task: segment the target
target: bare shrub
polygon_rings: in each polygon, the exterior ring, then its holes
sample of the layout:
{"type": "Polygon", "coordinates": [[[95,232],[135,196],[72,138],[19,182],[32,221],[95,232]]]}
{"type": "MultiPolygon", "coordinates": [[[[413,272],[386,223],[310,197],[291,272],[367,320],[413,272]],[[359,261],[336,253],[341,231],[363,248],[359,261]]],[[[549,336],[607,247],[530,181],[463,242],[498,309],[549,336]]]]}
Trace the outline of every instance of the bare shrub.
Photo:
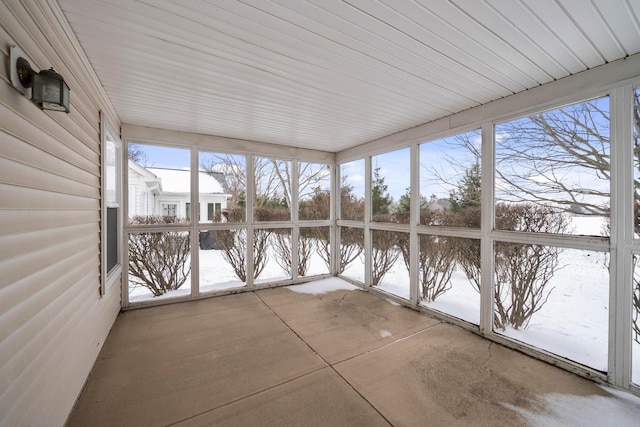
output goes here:
{"type": "MultiPolygon", "coordinates": [[[[214,237],[222,251],[222,255],[226,262],[230,264],[239,280],[243,282],[247,282],[247,266],[246,261],[247,247],[246,243],[247,239],[247,233],[245,229],[232,229],[220,230],[209,231],[214,237]]],[[[254,243],[253,248],[254,270],[253,279],[257,278],[262,272],[266,264],[267,256],[266,249],[269,238],[269,230],[257,229],[253,233],[254,243]]]]}
{"type": "Polygon", "coordinates": [[[364,237],[364,233],[363,229],[352,227],[340,227],[340,245],[339,249],[340,251],[339,264],[337,268],[337,274],[342,274],[349,265],[363,253],[364,237]]]}
{"type": "MultiPolygon", "coordinates": [[[[276,229],[272,231],[272,244],[276,255],[275,260],[285,273],[291,275],[293,267],[292,262],[293,258],[292,253],[292,238],[291,229],[276,229]]],[[[310,263],[312,254],[316,248],[316,240],[308,236],[303,236],[301,232],[298,237],[298,258],[297,275],[301,277],[305,276],[308,270],[310,263]]]]}
{"type": "Polygon", "coordinates": [[[419,276],[422,299],[431,302],[451,288],[450,279],[455,268],[456,254],[453,238],[429,235],[421,235],[419,241],[420,245],[419,260],[419,276]]]}
{"type": "MultiPolygon", "coordinates": [[[[454,247],[456,256],[456,263],[466,275],[472,285],[477,292],[481,291],[480,287],[481,247],[480,239],[473,239],[459,238],[457,239],[450,239],[454,247]]],[[[480,208],[475,206],[470,206],[462,211],[450,214],[448,218],[449,225],[464,227],[480,228],[480,208]]]]}
{"type": "MultiPolygon", "coordinates": [[[[299,245],[309,249],[308,260],[310,263],[310,255],[316,249],[318,254],[323,260],[329,270],[331,264],[330,249],[330,227],[310,227],[300,229],[300,238],[299,245]]],[[[300,206],[300,219],[309,220],[321,220],[330,218],[331,201],[329,192],[316,189],[311,199],[300,206]]],[[[304,254],[300,254],[301,259],[307,260],[304,254]]],[[[305,271],[309,268],[305,268],[305,271]]]]}
{"type": "MultiPolygon", "coordinates": [[[[545,305],[553,289],[548,287],[549,283],[559,266],[559,256],[561,248],[543,245],[495,242],[495,299],[494,327],[504,329],[509,325],[516,329],[527,327],[532,316],[545,305]]],[[[496,206],[496,221],[501,229],[531,232],[556,233],[566,233],[569,222],[565,215],[549,207],[530,203],[507,204],[501,203],[496,206]]]]}
{"type": "Polygon", "coordinates": [[[372,230],[372,286],[377,286],[385,275],[391,268],[398,259],[401,253],[398,240],[397,233],[393,231],[379,230],[372,230]]]}
{"type": "MultiPolygon", "coordinates": [[[[431,302],[451,288],[450,279],[455,268],[457,259],[457,250],[461,239],[423,234],[419,236],[419,254],[418,259],[419,281],[422,299],[431,302]]],[[[427,225],[448,225],[453,214],[449,212],[424,209],[420,212],[420,223],[427,225]]],[[[409,234],[401,233],[398,240],[398,245],[403,257],[406,268],[409,269],[410,261],[409,234]]],[[[395,215],[397,221],[401,223],[409,223],[409,213],[403,212],[395,215]]]]}
{"type": "MultiPolygon", "coordinates": [[[[503,330],[509,325],[516,329],[527,327],[532,316],[544,306],[553,290],[548,285],[559,265],[559,258],[562,248],[541,245],[495,242],[495,282],[494,303],[495,309],[494,326],[503,330]]],[[[498,203],[495,210],[496,220],[496,228],[503,230],[544,233],[566,233],[569,226],[569,221],[564,214],[544,205],[529,203],[520,203],[514,204],[498,203]]],[[[454,244],[456,263],[464,271],[475,290],[480,293],[480,241],[475,239],[455,239],[454,244]]],[[[451,215],[448,220],[450,225],[479,227],[480,222],[480,208],[470,207],[451,215]]]]}
{"type": "MultiPolygon", "coordinates": [[[[189,261],[190,253],[190,237],[188,232],[176,231],[168,231],[166,232],[152,232],[130,233],[129,238],[129,281],[135,285],[144,287],[150,290],[154,296],[160,296],[171,290],[178,290],[186,281],[192,268],[189,261]]],[[[131,221],[131,225],[146,225],[177,224],[188,223],[185,219],[174,217],[146,216],[135,216],[131,221]]]]}
{"type": "Polygon", "coordinates": [[[632,321],[633,339],[640,345],[640,271],[639,273],[640,265],[640,257],[634,254],[634,272],[633,287],[632,304],[633,308],[632,313],[632,321]]]}

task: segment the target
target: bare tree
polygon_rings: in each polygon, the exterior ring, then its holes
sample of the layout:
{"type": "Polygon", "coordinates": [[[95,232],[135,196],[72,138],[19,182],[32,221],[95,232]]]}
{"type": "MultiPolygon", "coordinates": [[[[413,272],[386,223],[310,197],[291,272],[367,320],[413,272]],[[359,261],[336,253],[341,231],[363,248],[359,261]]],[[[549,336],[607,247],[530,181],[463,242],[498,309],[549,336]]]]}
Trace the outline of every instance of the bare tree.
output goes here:
{"type": "MultiPolygon", "coordinates": [[[[298,198],[303,200],[310,196],[330,174],[330,168],[326,165],[300,162],[298,170],[294,172],[292,161],[261,157],[254,157],[254,194],[257,207],[263,207],[273,200],[280,200],[285,206],[292,207],[292,186],[294,181],[298,180],[298,198]]],[[[201,168],[206,171],[224,172],[227,177],[227,181],[233,200],[242,200],[242,195],[247,189],[245,158],[228,154],[218,154],[201,161],[201,168]]]]}
{"type": "Polygon", "coordinates": [[[128,144],[127,149],[128,159],[142,166],[146,167],[150,166],[148,163],[148,159],[146,153],[142,145],[136,144],[128,144]]]}
{"type": "MultiPolygon", "coordinates": [[[[186,281],[191,271],[190,258],[190,241],[189,232],[173,231],[165,232],[142,232],[129,234],[129,281],[136,286],[142,286],[150,290],[154,296],[160,296],[169,291],[179,289],[186,281]]],[[[136,216],[131,219],[131,224],[140,225],[179,224],[188,222],[184,219],[173,217],[145,216],[136,216]]]]}
{"type": "Polygon", "coordinates": [[[609,109],[603,102],[593,100],[507,122],[496,127],[496,167],[497,189],[503,197],[513,201],[527,201],[535,203],[553,205],[565,210],[578,206],[582,213],[598,215],[608,214],[610,167],[609,109]],[[592,181],[583,186],[584,177],[601,179],[604,186],[592,181]]]}
{"type": "Polygon", "coordinates": [[[218,172],[223,173],[231,196],[226,208],[233,209],[241,207],[245,207],[246,201],[246,191],[247,187],[246,176],[246,159],[244,156],[230,155],[213,155],[204,157],[201,161],[201,169],[209,173],[218,172]]]}

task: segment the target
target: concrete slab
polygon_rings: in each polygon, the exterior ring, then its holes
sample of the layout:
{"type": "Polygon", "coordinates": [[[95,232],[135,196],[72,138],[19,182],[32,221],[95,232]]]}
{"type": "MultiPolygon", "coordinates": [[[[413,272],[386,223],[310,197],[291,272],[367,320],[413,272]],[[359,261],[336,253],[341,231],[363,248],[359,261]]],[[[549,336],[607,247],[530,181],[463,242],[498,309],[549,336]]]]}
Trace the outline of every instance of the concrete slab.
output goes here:
{"type": "Polygon", "coordinates": [[[441,324],[425,331],[366,354],[335,365],[335,369],[393,424],[407,426],[441,425],[452,426],[515,426],[526,425],[526,420],[513,408],[521,408],[529,413],[535,413],[543,409],[542,396],[548,393],[567,393],[575,395],[606,395],[604,391],[592,382],[484,339],[471,333],[447,324],[441,324]]]}
{"type": "Polygon", "coordinates": [[[259,297],[267,304],[303,339],[322,357],[331,364],[336,363],[366,352],[439,323],[440,321],[404,307],[400,307],[371,294],[358,290],[339,290],[317,295],[296,293],[287,288],[276,288],[257,292],[259,297]]]}
{"type": "Polygon", "coordinates": [[[176,427],[234,426],[286,426],[303,425],[326,426],[389,426],[388,422],[329,367],[265,391],[177,424],[176,427]]]}
{"type": "Polygon", "coordinates": [[[317,356],[252,293],[244,294],[150,308],[122,313],[116,321],[77,404],[68,422],[68,426],[166,426],[286,382],[326,366],[317,356]]]}

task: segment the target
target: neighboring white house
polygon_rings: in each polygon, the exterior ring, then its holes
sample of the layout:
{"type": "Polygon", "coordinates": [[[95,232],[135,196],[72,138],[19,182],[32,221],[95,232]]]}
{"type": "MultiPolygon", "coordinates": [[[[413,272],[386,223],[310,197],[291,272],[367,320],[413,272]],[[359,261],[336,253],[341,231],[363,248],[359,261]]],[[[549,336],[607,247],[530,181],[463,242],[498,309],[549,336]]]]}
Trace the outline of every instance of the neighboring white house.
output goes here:
{"type": "MultiPolygon", "coordinates": [[[[138,216],[173,216],[189,218],[191,214],[190,191],[190,170],[144,167],[129,159],[128,166],[129,217],[138,216]]],[[[222,211],[227,207],[227,200],[231,197],[223,174],[218,172],[211,173],[199,171],[199,197],[198,222],[211,222],[220,220],[222,211]]]]}

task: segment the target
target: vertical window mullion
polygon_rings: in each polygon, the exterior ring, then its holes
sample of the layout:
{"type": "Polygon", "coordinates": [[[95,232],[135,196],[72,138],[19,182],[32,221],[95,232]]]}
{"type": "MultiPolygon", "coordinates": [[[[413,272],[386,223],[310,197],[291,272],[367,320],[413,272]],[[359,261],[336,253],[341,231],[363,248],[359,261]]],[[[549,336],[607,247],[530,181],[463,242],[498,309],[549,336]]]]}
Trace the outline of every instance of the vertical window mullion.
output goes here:
{"type": "Polygon", "coordinates": [[[484,334],[493,334],[493,303],[495,290],[493,284],[494,255],[492,233],[494,226],[494,197],[495,175],[495,132],[493,123],[483,123],[482,128],[481,169],[481,264],[480,329],[484,334]]]}
{"type": "MultiPolygon", "coordinates": [[[[192,208],[188,219],[190,223],[191,247],[191,295],[194,299],[199,295],[200,291],[199,264],[199,240],[198,219],[195,211],[192,208]]],[[[191,147],[190,160],[191,175],[190,178],[190,206],[197,206],[199,198],[199,153],[197,147],[191,147]]]]}
{"type": "Polygon", "coordinates": [[[254,201],[256,189],[255,186],[255,175],[254,171],[255,163],[255,159],[253,155],[247,153],[246,162],[246,204],[245,208],[246,222],[246,253],[245,257],[246,261],[246,286],[250,289],[254,287],[254,265],[253,252],[254,238],[253,234],[255,221],[254,214],[254,201]]]}
{"type": "Polygon", "coordinates": [[[618,386],[628,388],[631,382],[631,363],[632,359],[631,336],[631,286],[633,282],[633,269],[631,245],[634,238],[633,161],[633,118],[632,114],[633,104],[633,87],[629,85],[616,88],[610,93],[611,141],[611,201],[610,268],[609,352],[608,375],[609,381],[618,386]]]}
{"type": "Polygon", "coordinates": [[[365,282],[365,288],[370,288],[372,283],[372,243],[370,226],[372,214],[372,159],[370,155],[365,158],[365,192],[364,215],[364,240],[365,270],[364,278],[365,282]]]}
{"type": "Polygon", "coordinates": [[[418,278],[419,270],[419,255],[420,250],[419,243],[419,237],[417,233],[417,225],[420,220],[420,206],[421,202],[420,183],[420,156],[418,144],[412,144],[410,148],[410,204],[409,245],[410,270],[409,274],[410,280],[410,301],[412,306],[417,306],[419,302],[419,282],[418,278]]]}

